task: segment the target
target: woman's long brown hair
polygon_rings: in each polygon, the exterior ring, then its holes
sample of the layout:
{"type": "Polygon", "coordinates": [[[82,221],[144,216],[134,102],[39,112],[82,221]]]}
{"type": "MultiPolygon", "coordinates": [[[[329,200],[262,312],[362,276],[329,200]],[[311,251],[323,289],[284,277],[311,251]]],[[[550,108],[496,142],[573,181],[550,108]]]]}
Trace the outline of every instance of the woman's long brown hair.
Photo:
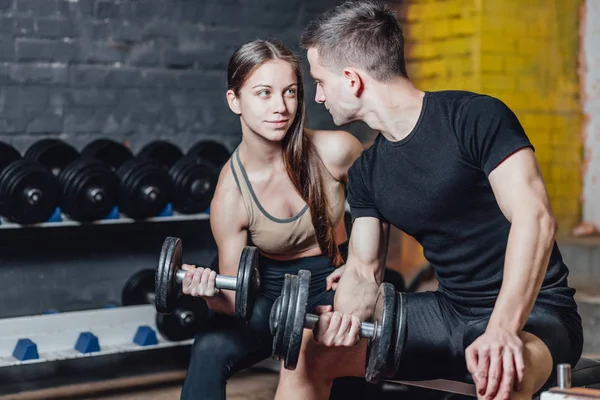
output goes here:
{"type": "Polygon", "coordinates": [[[244,45],[235,51],[229,61],[228,72],[228,88],[234,91],[237,97],[246,79],[259,67],[266,61],[277,59],[283,60],[291,64],[296,74],[298,86],[298,106],[294,121],[282,142],[283,157],[287,173],[295,188],[308,205],[319,246],[322,252],[328,256],[336,267],[341,265],[343,261],[335,239],[335,227],[333,223],[326,194],[322,183],[321,174],[320,160],[309,134],[305,128],[305,114],[304,89],[300,63],[297,56],[281,42],[274,40],[255,40],[244,45]]]}

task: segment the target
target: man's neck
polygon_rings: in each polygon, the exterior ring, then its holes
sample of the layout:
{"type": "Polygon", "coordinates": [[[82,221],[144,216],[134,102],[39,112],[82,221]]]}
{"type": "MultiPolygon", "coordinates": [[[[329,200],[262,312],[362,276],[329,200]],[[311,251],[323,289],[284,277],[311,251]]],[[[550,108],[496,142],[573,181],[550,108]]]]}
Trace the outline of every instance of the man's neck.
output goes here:
{"type": "Polygon", "coordinates": [[[399,141],[407,137],[417,124],[422,109],[424,93],[416,88],[407,79],[400,79],[390,83],[373,83],[369,91],[366,95],[365,102],[366,106],[361,114],[361,119],[374,130],[380,131],[385,138],[391,141],[399,141]]]}

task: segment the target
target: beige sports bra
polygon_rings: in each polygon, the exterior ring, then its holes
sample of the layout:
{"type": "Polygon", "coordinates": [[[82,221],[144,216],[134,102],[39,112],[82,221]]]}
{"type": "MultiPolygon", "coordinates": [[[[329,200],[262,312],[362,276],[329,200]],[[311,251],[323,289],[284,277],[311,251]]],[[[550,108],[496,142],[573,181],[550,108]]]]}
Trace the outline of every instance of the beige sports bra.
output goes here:
{"type": "MultiPolygon", "coordinates": [[[[236,149],[230,160],[230,164],[233,175],[242,197],[249,221],[249,231],[252,243],[264,253],[277,254],[295,254],[303,252],[318,245],[308,205],[304,206],[300,212],[291,218],[277,218],[268,213],[260,203],[254,191],[239,157],[239,148],[236,149]]],[[[345,193],[344,184],[334,179],[322,163],[321,174],[331,214],[336,225],[343,216],[345,204],[345,193]]]]}

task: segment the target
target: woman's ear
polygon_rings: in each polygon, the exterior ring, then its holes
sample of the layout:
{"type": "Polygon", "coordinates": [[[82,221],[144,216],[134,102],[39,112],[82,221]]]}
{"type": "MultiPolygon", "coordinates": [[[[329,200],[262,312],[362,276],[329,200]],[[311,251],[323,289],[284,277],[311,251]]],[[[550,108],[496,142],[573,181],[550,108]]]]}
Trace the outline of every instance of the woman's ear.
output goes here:
{"type": "Polygon", "coordinates": [[[241,108],[240,110],[239,100],[235,94],[233,90],[228,90],[226,94],[227,101],[230,108],[235,114],[241,114],[241,108]]]}

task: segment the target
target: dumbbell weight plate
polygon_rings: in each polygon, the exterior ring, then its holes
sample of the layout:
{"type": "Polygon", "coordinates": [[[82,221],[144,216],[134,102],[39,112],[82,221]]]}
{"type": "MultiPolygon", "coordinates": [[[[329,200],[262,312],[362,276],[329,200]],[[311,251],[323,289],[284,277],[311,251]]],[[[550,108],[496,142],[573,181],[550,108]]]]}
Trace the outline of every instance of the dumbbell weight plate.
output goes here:
{"type": "Polygon", "coordinates": [[[105,217],[117,203],[117,198],[119,183],[117,176],[109,166],[97,160],[82,158],[67,166],[60,174],[58,178],[62,188],[62,194],[61,209],[73,220],[85,222],[98,220],[105,217]]]}
{"type": "Polygon", "coordinates": [[[48,168],[32,160],[21,159],[9,165],[0,175],[0,213],[13,222],[25,225],[46,222],[54,212],[58,204],[60,189],[58,181],[48,168]]]}
{"type": "Polygon", "coordinates": [[[201,159],[212,163],[219,171],[227,161],[231,155],[228,149],[222,144],[216,141],[208,140],[201,140],[191,147],[185,155],[201,159]]]}
{"type": "Polygon", "coordinates": [[[175,275],[182,265],[182,245],[180,239],[172,237],[167,237],[163,242],[159,258],[158,266],[156,273],[155,289],[156,289],[155,305],[158,313],[167,314],[171,312],[174,308],[175,303],[179,290],[175,275]]]}
{"type": "Polygon", "coordinates": [[[386,379],[392,377],[398,370],[400,363],[406,336],[406,319],[407,315],[406,310],[406,301],[404,293],[396,291],[396,301],[395,314],[393,320],[393,327],[394,329],[392,343],[392,350],[388,356],[387,368],[383,375],[386,379]]]}
{"type": "Polygon", "coordinates": [[[294,312],[288,316],[285,335],[286,340],[288,343],[288,351],[286,355],[286,364],[296,366],[298,361],[304,328],[305,319],[308,296],[308,290],[310,283],[310,275],[301,270],[296,276],[292,276],[293,280],[300,282],[296,285],[292,284],[293,289],[291,293],[294,308],[294,312]],[[289,325],[290,329],[286,329],[289,325]]]}
{"type": "Polygon", "coordinates": [[[153,159],[159,162],[169,168],[184,156],[183,151],[176,145],[170,142],[163,140],[157,140],[147,144],[138,152],[137,157],[140,158],[146,158],[153,159]]]}
{"type": "Polygon", "coordinates": [[[133,274],[127,281],[123,287],[121,295],[121,302],[123,306],[141,305],[148,304],[147,293],[154,293],[155,285],[155,270],[151,269],[142,269],[133,274]]]}
{"type": "Polygon", "coordinates": [[[119,197],[119,209],[130,218],[137,219],[144,219],[158,215],[164,208],[171,198],[172,184],[168,171],[164,166],[155,160],[134,158],[123,164],[116,172],[120,182],[119,197]]]}
{"type": "Polygon", "coordinates": [[[288,274],[284,275],[284,283],[281,295],[276,301],[272,308],[269,321],[271,332],[274,336],[272,351],[273,358],[284,361],[284,368],[294,370],[297,364],[300,352],[305,321],[308,296],[308,290],[310,283],[310,274],[306,271],[300,270],[296,276],[288,274]]]}
{"type": "Polygon", "coordinates": [[[127,161],[133,158],[133,154],[130,149],[123,144],[110,139],[96,139],[88,144],[82,149],[81,154],[82,157],[96,159],[105,163],[115,170],[116,170],[127,161]]]}
{"type": "Polygon", "coordinates": [[[0,172],[4,170],[7,166],[16,161],[22,158],[20,154],[14,147],[0,141],[0,172]]]}
{"type": "Polygon", "coordinates": [[[391,355],[390,349],[392,349],[394,326],[394,317],[396,314],[396,293],[392,284],[388,283],[382,283],[379,288],[372,319],[374,325],[375,335],[370,341],[367,350],[367,358],[368,360],[365,379],[371,383],[376,383],[385,375],[388,364],[388,360],[391,355]]]}
{"type": "Polygon", "coordinates": [[[235,296],[235,316],[241,319],[247,321],[252,312],[254,305],[254,301],[257,297],[260,286],[260,278],[258,268],[258,251],[256,247],[246,246],[242,251],[240,258],[240,263],[238,268],[237,281],[237,288],[235,296]]]}
{"type": "Polygon", "coordinates": [[[24,158],[42,163],[50,168],[56,176],[69,164],[79,157],[78,151],[72,146],[58,139],[47,138],[39,140],[29,147],[25,153],[24,158]]]}
{"type": "Polygon", "coordinates": [[[218,171],[213,165],[198,158],[186,156],[178,161],[170,168],[169,172],[173,185],[173,195],[172,197],[173,209],[183,214],[191,214],[205,211],[209,206],[215,191],[218,178],[218,171]]]}
{"type": "MultiPolygon", "coordinates": [[[[270,327],[270,331],[273,336],[272,351],[272,358],[279,360],[285,359],[281,356],[287,353],[285,338],[285,326],[281,325],[286,323],[289,314],[290,303],[290,294],[291,290],[290,286],[291,282],[291,275],[285,273],[281,295],[275,301],[271,309],[269,321],[270,327]]],[[[291,366],[287,363],[285,367],[288,368],[295,368],[295,365],[291,366]]]]}

